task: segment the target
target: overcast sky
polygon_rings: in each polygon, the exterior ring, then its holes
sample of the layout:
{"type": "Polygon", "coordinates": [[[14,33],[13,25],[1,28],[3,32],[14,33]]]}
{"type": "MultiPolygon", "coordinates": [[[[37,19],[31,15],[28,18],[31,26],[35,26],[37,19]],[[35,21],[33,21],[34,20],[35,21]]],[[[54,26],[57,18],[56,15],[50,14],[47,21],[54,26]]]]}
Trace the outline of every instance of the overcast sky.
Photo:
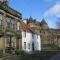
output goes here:
{"type": "Polygon", "coordinates": [[[41,21],[42,18],[45,18],[46,21],[51,28],[55,27],[53,28],[57,27],[54,25],[56,25],[56,21],[59,16],[60,18],[60,0],[9,0],[9,6],[22,13],[22,16],[24,19],[29,17],[30,16],[34,17],[32,18],[39,20],[37,21],[41,21]]]}

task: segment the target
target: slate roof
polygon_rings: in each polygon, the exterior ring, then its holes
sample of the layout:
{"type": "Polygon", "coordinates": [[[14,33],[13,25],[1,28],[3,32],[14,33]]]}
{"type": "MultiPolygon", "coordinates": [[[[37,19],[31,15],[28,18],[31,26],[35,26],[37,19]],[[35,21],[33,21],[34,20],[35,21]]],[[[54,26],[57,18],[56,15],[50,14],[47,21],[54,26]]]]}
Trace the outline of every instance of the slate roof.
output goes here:
{"type": "Polygon", "coordinates": [[[42,26],[43,24],[47,25],[46,21],[43,19],[42,20],[40,23],[42,26]]]}
{"type": "Polygon", "coordinates": [[[35,31],[31,28],[29,27],[31,26],[29,26],[23,22],[20,22],[21,29],[25,31],[35,33],[35,31]]]}

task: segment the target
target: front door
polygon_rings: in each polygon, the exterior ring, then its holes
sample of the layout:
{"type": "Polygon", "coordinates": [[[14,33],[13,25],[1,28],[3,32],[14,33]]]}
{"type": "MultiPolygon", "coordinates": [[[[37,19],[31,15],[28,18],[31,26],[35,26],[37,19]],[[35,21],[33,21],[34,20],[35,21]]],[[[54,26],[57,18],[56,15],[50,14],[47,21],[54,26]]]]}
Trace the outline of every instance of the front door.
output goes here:
{"type": "Polygon", "coordinates": [[[34,41],[32,44],[32,51],[34,51],[34,41]]]}

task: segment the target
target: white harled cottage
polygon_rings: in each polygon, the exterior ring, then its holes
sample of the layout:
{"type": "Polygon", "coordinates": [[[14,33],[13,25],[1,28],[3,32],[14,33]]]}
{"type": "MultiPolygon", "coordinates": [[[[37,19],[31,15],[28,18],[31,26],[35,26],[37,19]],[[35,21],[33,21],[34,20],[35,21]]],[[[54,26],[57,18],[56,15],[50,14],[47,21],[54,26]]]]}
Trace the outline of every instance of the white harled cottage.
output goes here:
{"type": "Polygon", "coordinates": [[[27,52],[40,51],[41,51],[41,42],[40,35],[34,32],[35,31],[28,26],[28,25],[23,22],[21,23],[21,27],[22,31],[21,29],[22,33],[22,50],[27,52]]]}

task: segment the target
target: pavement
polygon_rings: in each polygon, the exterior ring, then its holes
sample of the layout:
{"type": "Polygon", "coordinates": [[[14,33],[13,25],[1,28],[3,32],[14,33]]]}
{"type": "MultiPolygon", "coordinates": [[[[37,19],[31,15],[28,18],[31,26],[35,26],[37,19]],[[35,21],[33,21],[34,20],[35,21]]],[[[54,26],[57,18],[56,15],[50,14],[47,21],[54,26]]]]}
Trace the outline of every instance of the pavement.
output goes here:
{"type": "MultiPolygon", "coordinates": [[[[0,59],[1,60],[45,60],[45,59],[47,57],[49,56],[40,56],[41,55],[35,56],[26,56],[14,55],[10,54],[6,54],[1,58],[0,59]],[[41,59],[42,57],[43,59],[41,59]]],[[[60,52],[57,53],[57,54],[48,59],[46,59],[47,60],[60,60],[60,52]]]]}
{"type": "Polygon", "coordinates": [[[12,55],[7,53],[5,54],[1,57],[0,56],[0,60],[13,56],[12,55]]]}
{"type": "Polygon", "coordinates": [[[60,52],[53,57],[48,60],[60,60],[60,52]]]}
{"type": "Polygon", "coordinates": [[[0,60],[20,60],[20,56],[18,55],[17,55],[5,54],[4,56],[0,58],[0,60]]]}

